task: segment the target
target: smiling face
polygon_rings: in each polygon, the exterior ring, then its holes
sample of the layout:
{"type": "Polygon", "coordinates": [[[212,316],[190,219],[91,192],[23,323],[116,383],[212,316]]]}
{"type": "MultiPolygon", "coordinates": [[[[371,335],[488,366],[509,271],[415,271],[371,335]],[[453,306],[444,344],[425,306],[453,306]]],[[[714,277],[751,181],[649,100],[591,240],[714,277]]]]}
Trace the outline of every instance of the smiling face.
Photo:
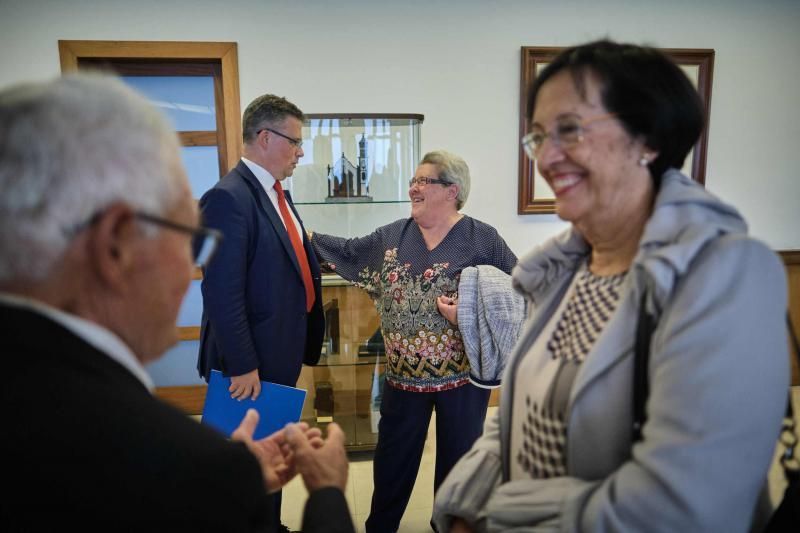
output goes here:
{"type": "Polygon", "coordinates": [[[540,173],[554,191],[556,198],[556,210],[559,217],[581,227],[596,228],[608,222],[621,222],[631,207],[641,208],[643,195],[648,195],[651,185],[647,167],[638,164],[642,156],[650,153],[640,140],[631,137],[616,118],[601,118],[609,113],[602,103],[600,92],[601,86],[598,80],[590,74],[585,75],[585,99],[578,91],[568,70],[563,70],[544,83],[537,96],[532,126],[551,133],[559,122],[570,120],[585,124],[581,141],[569,146],[558,146],[549,136],[536,154],[536,163],[540,173]]]}
{"type": "MultiPolygon", "coordinates": [[[[418,224],[428,226],[440,222],[457,213],[456,200],[458,189],[456,185],[446,185],[431,183],[421,186],[416,183],[409,188],[409,197],[411,201],[411,215],[418,224]]],[[[420,178],[439,179],[439,174],[436,165],[426,163],[420,165],[416,170],[414,177],[420,178]]]]}

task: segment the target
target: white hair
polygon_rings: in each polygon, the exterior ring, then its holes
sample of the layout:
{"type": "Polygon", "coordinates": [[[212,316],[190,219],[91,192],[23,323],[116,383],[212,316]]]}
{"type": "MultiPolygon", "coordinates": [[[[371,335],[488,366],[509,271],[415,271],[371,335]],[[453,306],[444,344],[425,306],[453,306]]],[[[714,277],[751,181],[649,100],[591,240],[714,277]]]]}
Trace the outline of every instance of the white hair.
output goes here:
{"type": "Polygon", "coordinates": [[[21,84],[0,91],[0,282],[18,279],[42,280],[63,254],[76,230],[114,202],[124,202],[134,209],[156,215],[164,214],[178,199],[182,175],[178,153],[179,145],[174,131],[164,117],[140,95],[116,79],[106,75],[85,73],[68,75],[50,82],[21,84]]]}

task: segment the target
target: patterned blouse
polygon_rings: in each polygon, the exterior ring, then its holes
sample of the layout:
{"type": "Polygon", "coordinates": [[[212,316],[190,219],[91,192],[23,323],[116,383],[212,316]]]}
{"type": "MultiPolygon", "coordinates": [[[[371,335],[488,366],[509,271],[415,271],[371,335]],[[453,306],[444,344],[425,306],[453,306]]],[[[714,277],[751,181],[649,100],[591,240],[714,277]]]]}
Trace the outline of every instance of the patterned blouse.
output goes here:
{"type": "Polygon", "coordinates": [[[516,257],[493,227],[464,215],[451,229],[439,245],[429,251],[419,228],[412,218],[402,219],[379,228],[365,237],[349,239],[314,233],[312,244],[322,264],[357,286],[366,290],[374,302],[381,320],[381,328],[387,354],[386,381],[398,389],[419,392],[433,392],[451,389],[468,383],[469,365],[458,328],[446,320],[437,309],[436,298],[441,295],[456,297],[460,273],[464,267],[489,264],[509,274],[516,262],[516,257]]]}
{"type": "Polygon", "coordinates": [[[514,413],[520,413],[512,427],[511,447],[514,460],[511,467],[511,479],[558,477],[566,475],[566,462],[567,410],[569,397],[576,374],[614,313],[620,300],[620,288],[627,273],[610,276],[593,275],[584,264],[577,273],[571,287],[558,310],[520,363],[515,382],[514,413]]]}

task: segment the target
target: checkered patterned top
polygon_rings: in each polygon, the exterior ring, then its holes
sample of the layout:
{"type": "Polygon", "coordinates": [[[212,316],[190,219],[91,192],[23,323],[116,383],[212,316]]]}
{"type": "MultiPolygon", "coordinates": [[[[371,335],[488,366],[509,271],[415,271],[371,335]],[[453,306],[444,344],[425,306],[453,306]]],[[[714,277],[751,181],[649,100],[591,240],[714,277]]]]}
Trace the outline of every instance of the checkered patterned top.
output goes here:
{"type": "Polygon", "coordinates": [[[579,363],[583,361],[615,310],[619,297],[619,287],[625,277],[625,273],[612,276],[596,276],[587,269],[579,274],[575,289],[568,301],[567,306],[547,346],[553,359],[561,358],[579,363]]]}
{"type": "Polygon", "coordinates": [[[512,469],[512,478],[546,478],[566,475],[566,457],[565,453],[567,424],[566,411],[570,391],[580,365],[584,361],[605,326],[612,317],[620,298],[620,287],[625,278],[625,273],[612,276],[596,276],[584,267],[579,271],[567,297],[541,336],[533,345],[521,363],[516,377],[512,455],[515,459],[512,469]]]}

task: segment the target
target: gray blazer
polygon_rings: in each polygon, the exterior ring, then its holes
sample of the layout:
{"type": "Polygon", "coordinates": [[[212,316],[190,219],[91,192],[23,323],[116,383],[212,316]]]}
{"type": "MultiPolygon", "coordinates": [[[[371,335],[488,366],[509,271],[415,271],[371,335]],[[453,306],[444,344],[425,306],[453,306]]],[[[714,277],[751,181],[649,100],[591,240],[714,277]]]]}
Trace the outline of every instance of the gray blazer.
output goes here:
{"type": "Polygon", "coordinates": [[[787,294],[784,270],[778,258],[765,245],[746,236],[746,225],[737,211],[676,171],[666,172],[616,311],[576,376],[568,405],[567,477],[509,481],[509,448],[516,367],[552,315],[576,270],[591,251],[578,233],[570,229],[521,259],[513,274],[514,283],[533,306],[506,371],[498,415],[488,422],[484,435],[459,462],[437,492],[433,518],[440,532],[448,531],[453,516],[463,517],[480,531],[720,531],[748,531],[779,432],[789,379],[788,350],[784,321],[787,294]],[[649,368],[650,391],[642,442],[631,445],[631,402],[633,342],[641,293],[647,294],[647,306],[659,322],[652,338],[649,368]]]}
{"type": "Polygon", "coordinates": [[[470,381],[475,385],[482,388],[496,388],[500,386],[502,374],[508,357],[517,341],[525,313],[525,301],[521,294],[513,290],[510,275],[491,265],[480,265],[476,267],[467,267],[462,270],[458,290],[458,326],[470,364],[470,381]]]}

